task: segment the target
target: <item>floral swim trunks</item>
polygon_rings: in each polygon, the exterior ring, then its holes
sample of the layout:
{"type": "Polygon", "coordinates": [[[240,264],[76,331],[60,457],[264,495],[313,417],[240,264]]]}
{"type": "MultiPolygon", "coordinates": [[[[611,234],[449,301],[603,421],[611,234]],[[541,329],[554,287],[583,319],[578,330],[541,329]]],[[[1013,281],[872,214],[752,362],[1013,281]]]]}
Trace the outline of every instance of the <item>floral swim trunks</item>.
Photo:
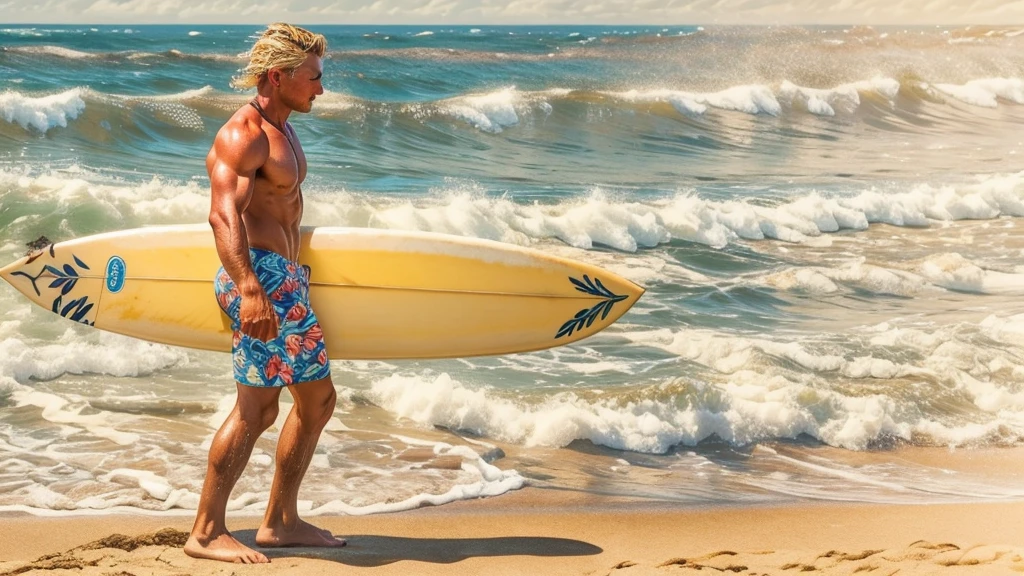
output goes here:
{"type": "Polygon", "coordinates": [[[234,282],[222,266],[215,277],[215,292],[220,306],[232,321],[233,339],[232,353],[235,379],[241,384],[259,387],[279,387],[322,379],[331,374],[322,330],[309,304],[309,269],[272,251],[250,248],[251,262],[258,280],[268,295],[279,319],[279,335],[268,343],[241,333],[239,316],[241,301],[240,294],[234,282]]]}

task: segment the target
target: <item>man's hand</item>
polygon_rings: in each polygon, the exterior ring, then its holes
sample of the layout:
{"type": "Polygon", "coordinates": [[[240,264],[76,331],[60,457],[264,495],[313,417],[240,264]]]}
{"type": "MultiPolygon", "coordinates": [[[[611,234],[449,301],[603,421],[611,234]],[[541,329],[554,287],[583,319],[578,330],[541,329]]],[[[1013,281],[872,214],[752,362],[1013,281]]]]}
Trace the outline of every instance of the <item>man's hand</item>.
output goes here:
{"type": "Polygon", "coordinates": [[[239,317],[241,324],[241,332],[251,337],[265,342],[275,339],[279,332],[279,320],[270,300],[264,291],[260,289],[242,295],[239,313],[239,317]]]}

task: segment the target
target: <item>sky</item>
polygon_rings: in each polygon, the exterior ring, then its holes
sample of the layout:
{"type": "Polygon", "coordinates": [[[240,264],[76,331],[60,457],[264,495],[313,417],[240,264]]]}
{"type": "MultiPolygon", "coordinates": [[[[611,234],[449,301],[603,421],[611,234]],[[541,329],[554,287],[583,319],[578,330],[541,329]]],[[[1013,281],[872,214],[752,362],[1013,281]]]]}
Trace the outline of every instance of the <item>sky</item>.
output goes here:
{"type": "Polygon", "coordinates": [[[702,24],[862,24],[883,25],[976,24],[1005,25],[1024,24],[1024,0],[379,0],[373,1],[337,0],[0,0],[0,23],[81,24],[263,24],[280,20],[303,24],[399,24],[418,25],[443,24],[642,24],[665,25],[702,24]]]}

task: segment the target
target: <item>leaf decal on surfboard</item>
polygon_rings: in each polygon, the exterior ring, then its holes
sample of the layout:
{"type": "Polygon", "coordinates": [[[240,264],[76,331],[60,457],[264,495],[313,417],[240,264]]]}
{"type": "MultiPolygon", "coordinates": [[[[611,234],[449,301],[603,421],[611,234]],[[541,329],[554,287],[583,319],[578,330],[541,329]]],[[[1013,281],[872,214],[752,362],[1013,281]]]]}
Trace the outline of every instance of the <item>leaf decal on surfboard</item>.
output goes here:
{"type": "Polygon", "coordinates": [[[606,319],[614,304],[626,300],[628,295],[617,295],[612,292],[596,277],[592,279],[584,273],[582,280],[572,277],[568,278],[577,291],[602,298],[603,300],[591,308],[584,308],[577,312],[573,318],[562,324],[556,334],[555,339],[571,336],[575,332],[591,327],[599,316],[602,321],[606,319]]]}
{"type": "MultiPolygon", "coordinates": [[[[51,305],[51,311],[61,316],[77,322],[93,325],[85,316],[94,308],[93,303],[88,302],[88,295],[75,299],[68,303],[63,303],[63,298],[71,294],[81,277],[80,273],[73,265],[67,263],[55,265],[44,265],[35,276],[23,271],[15,271],[10,275],[23,277],[29,280],[37,296],[43,297],[39,282],[46,274],[53,279],[48,284],[44,284],[46,289],[59,291],[51,305]]],[[[75,265],[84,270],[90,270],[89,266],[78,256],[72,255],[75,265]]],[[[55,257],[52,243],[50,249],[50,256],[55,257]]]]}

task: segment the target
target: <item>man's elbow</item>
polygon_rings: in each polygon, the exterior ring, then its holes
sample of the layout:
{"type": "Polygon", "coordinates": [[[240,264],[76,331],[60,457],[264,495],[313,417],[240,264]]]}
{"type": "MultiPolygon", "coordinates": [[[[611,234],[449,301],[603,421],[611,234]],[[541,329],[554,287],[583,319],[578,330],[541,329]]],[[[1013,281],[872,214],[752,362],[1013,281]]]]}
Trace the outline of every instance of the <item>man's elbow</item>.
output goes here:
{"type": "Polygon", "coordinates": [[[231,220],[228,216],[221,211],[214,210],[209,214],[208,222],[215,233],[219,231],[229,229],[231,220]]]}

